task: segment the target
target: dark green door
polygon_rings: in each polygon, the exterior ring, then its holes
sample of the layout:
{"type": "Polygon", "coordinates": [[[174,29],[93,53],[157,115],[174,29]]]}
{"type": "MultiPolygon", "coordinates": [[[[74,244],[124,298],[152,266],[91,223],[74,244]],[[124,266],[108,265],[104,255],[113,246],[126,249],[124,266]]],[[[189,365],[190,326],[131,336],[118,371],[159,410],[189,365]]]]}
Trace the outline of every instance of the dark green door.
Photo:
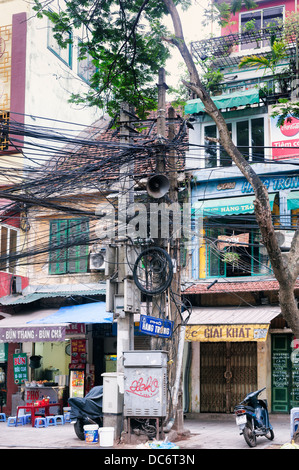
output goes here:
{"type": "Polygon", "coordinates": [[[281,334],[276,335],[272,335],[272,412],[283,412],[288,413],[292,407],[299,407],[299,350],[297,347],[297,343],[291,334],[281,334]]]}

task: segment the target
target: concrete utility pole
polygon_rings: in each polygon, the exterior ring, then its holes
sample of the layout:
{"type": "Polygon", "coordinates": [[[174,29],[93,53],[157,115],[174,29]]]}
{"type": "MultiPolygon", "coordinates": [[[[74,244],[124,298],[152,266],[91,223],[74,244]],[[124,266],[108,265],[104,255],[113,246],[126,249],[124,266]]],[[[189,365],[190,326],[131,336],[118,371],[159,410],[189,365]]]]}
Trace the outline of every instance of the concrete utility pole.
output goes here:
{"type": "MultiPolygon", "coordinates": [[[[169,364],[168,369],[171,392],[168,405],[168,426],[179,432],[183,430],[183,415],[181,381],[185,327],[180,325],[181,321],[180,311],[181,303],[180,253],[180,238],[181,234],[174,233],[175,225],[174,218],[181,214],[180,209],[173,214],[172,225],[170,222],[170,227],[169,240],[162,237],[157,244],[167,250],[174,263],[175,268],[171,285],[169,289],[158,296],[153,296],[153,306],[152,304],[153,316],[160,317],[162,312],[166,318],[166,309],[170,320],[174,321],[174,334],[170,341],[171,347],[171,353],[169,350],[169,364]],[[168,292],[168,306],[166,295],[168,292]]],[[[158,93],[158,103],[157,132],[158,136],[161,140],[161,147],[162,151],[157,156],[157,161],[156,168],[157,174],[162,174],[167,176],[169,180],[168,202],[174,207],[178,202],[178,189],[177,156],[175,150],[171,150],[167,152],[168,168],[165,165],[165,150],[163,139],[166,139],[166,91],[168,87],[165,82],[165,70],[161,68],[159,72],[158,93]]],[[[170,141],[175,137],[175,110],[171,107],[168,114],[169,121],[168,134],[167,136],[170,141]]],[[[152,342],[153,350],[158,342],[157,339],[152,342]]],[[[160,342],[164,347],[160,349],[166,348],[166,341],[160,342]]]]}
{"type": "MultiPolygon", "coordinates": [[[[123,373],[123,351],[128,351],[134,349],[134,314],[126,311],[124,303],[127,292],[124,290],[130,286],[125,285],[125,280],[127,277],[127,269],[126,250],[127,242],[126,238],[127,232],[127,224],[128,208],[134,201],[133,175],[134,167],[134,163],[130,162],[121,166],[120,171],[120,184],[118,200],[118,241],[117,258],[118,280],[118,295],[120,314],[117,320],[117,372],[123,373]]],[[[128,104],[124,103],[120,112],[120,140],[122,144],[130,144],[130,134],[129,125],[130,119],[129,114],[130,108],[128,104]]]]}
{"type": "MultiPolygon", "coordinates": [[[[112,311],[117,319],[117,373],[104,373],[103,415],[104,426],[114,426],[116,437],[120,437],[122,429],[123,399],[124,395],[123,384],[123,375],[124,371],[123,360],[123,353],[134,349],[134,313],[140,312],[140,301],[138,297],[139,292],[131,277],[127,260],[128,251],[127,228],[127,217],[133,209],[134,197],[133,176],[134,162],[124,163],[120,168],[117,223],[117,235],[112,238],[107,249],[107,259],[105,273],[108,277],[106,284],[106,311],[112,311]]],[[[121,144],[130,144],[130,131],[129,127],[130,115],[129,105],[124,104],[120,113],[120,125],[121,144]]]]}
{"type": "MultiPolygon", "coordinates": [[[[162,67],[159,71],[158,82],[158,100],[157,123],[157,132],[158,138],[161,142],[161,148],[158,153],[156,160],[156,174],[166,175],[165,163],[164,140],[166,136],[166,91],[168,87],[165,82],[165,71],[162,67]]],[[[166,291],[161,294],[152,297],[152,312],[153,316],[158,317],[165,316],[166,306],[166,291]]],[[[152,337],[151,344],[153,350],[162,349],[165,341],[160,338],[152,337]]],[[[161,238],[160,238],[156,244],[162,248],[167,248],[167,241],[161,238]]],[[[158,231],[158,236],[161,237],[161,232],[158,231]]]]}

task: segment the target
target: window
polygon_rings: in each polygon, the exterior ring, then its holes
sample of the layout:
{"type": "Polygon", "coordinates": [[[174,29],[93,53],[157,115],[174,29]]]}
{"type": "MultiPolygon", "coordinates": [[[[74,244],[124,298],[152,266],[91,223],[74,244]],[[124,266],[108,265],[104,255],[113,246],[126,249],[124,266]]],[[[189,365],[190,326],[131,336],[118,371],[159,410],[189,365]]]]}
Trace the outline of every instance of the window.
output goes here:
{"type": "MultiPolygon", "coordinates": [[[[58,43],[56,38],[54,37],[56,33],[53,30],[53,25],[51,21],[49,19],[48,28],[48,49],[50,50],[58,57],[67,65],[72,68],[72,44],[67,42],[66,47],[61,47],[58,43]]],[[[63,34],[63,39],[66,40],[71,40],[72,36],[71,32],[70,32],[63,34]]]]}
{"type": "Polygon", "coordinates": [[[2,225],[0,228],[1,232],[0,241],[0,271],[7,271],[13,273],[15,269],[16,265],[17,242],[18,240],[18,230],[14,228],[7,226],[2,225]]]}
{"type": "MultiPolygon", "coordinates": [[[[244,228],[239,230],[236,224],[236,219],[227,223],[227,227],[219,228],[213,228],[207,229],[207,271],[209,277],[235,277],[259,275],[271,273],[268,256],[266,251],[260,242],[261,237],[258,231],[244,228]],[[227,242],[221,242],[224,238],[227,242]]],[[[223,219],[220,223],[224,225],[223,219]]]]}
{"type": "Polygon", "coordinates": [[[88,83],[89,83],[92,76],[96,73],[97,69],[95,66],[92,62],[93,58],[90,54],[86,53],[84,58],[80,59],[78,59],[78,70],[77,72],[80,77],[88,83]]]}
{"type": "MultiPolygon", "coordinates": [[[[241,33],[245,33],[247,31],[253,33],[267,27],[281,24],[283,20],[284,10],[284,6],[280,6],[276,7],[273,7],[262,10],[257,10],[252,12],[240,13],[240,23],[241,33]]],[[[269,40],[255,41],[248,43],[245,42],[245,34],[244,37],[244,42],[242,42],[241,47],[242,50],[247,49],[251,49],[256,48],[265,47],[269,45],[269,40]]]]}
{"type": "MultiPolygon", "coordinates": [[[[264,161],[264,153],[265,137],[264,120],[263,116],[258,118],[252,118],[244,120],[229,122],[227,124],[228,129],[231,134],[233,142],[235,143],[245,158],[253,162],[260,162],[264,161]]],[[[232,161],[224,149],[217,143],[205,139],[207,137],[217,138],[219,137],[216,125],[206,125],[203,132],[204,136],[205,153],[205,167],[207,168],[219,166],[232,166],[232,161]]]]}
{"type": "Polygon", "coordinates": [[[72,273],[87,272],[88,260],[89,222],[85,219],[68,219],[64,220],[54,220],[50,222],[50,257],[49,270],[50,274],[59,274],[72,273]]]}

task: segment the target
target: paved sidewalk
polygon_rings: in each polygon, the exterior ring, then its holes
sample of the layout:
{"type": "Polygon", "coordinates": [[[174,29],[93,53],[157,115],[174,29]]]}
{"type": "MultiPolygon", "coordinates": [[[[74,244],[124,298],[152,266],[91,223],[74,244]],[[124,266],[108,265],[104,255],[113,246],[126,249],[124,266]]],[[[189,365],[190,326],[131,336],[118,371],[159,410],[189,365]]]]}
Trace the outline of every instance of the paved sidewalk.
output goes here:
{"type": "MultiPolygon", "coordinates": [[[[0,449],[104,449],[98,444],[89,444],[78,439],[74,431],[73,425],[69,423],[63,425],[51,426],[44,428],[34,428],[30,425],[14,427],[8,427],[6,423],[0,422],[0,449]]],[[[174,443],[181,449],[249,449],[243,437],[239,435],[239,430],[235,423],[235,419],[233,415],[206,415],[202,414],[198,419],[185,419],[185,428],[190,431],[190,436],[174,443]]],[[[270,418],[274,431],[275,436],[273,442],[263,437],[257,438],[257,446],[253,449],[278,449],[284,444],[290,442],[290,419],[289,415],[271,415],[270,418]]],[[[112,449],[137,449],[137,445],[125,445],[116,443],[112,449]]]]}

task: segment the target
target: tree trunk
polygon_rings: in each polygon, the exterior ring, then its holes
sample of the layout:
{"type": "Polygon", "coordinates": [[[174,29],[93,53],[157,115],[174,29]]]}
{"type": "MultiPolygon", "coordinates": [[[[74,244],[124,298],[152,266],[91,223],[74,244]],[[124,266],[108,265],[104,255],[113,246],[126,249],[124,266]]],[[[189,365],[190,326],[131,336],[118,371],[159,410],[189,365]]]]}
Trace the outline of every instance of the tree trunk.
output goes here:
{"type": "Polygon", "coordinates": [[[255,195],[255,216],[261,232],[263,245],[266,247],[274,274],[279,284],[279,297],[282,314],[296,337],[299,338],[299,313],[297,303],[294,294],[294,285],[299,273],[299,235],[297,230],[292,242],[290,253],[283,256],[278,243],[273,226],[271,212],[267,190],[260,179],[232,141],[231,137],[222,114],[216,106],[201,82],[191,54],[185,43],[180,18],[176,8],[172,0],[163,0],[171,16],[174,29],[174,37],[170,40],[179,50],[190,75],[190,82],[183,81],[186,87],[196,94],[201,100],[205,107],[205,111],[213,120],[218,128],[221,144],[247,180],[252,185],[255,195]]]}

